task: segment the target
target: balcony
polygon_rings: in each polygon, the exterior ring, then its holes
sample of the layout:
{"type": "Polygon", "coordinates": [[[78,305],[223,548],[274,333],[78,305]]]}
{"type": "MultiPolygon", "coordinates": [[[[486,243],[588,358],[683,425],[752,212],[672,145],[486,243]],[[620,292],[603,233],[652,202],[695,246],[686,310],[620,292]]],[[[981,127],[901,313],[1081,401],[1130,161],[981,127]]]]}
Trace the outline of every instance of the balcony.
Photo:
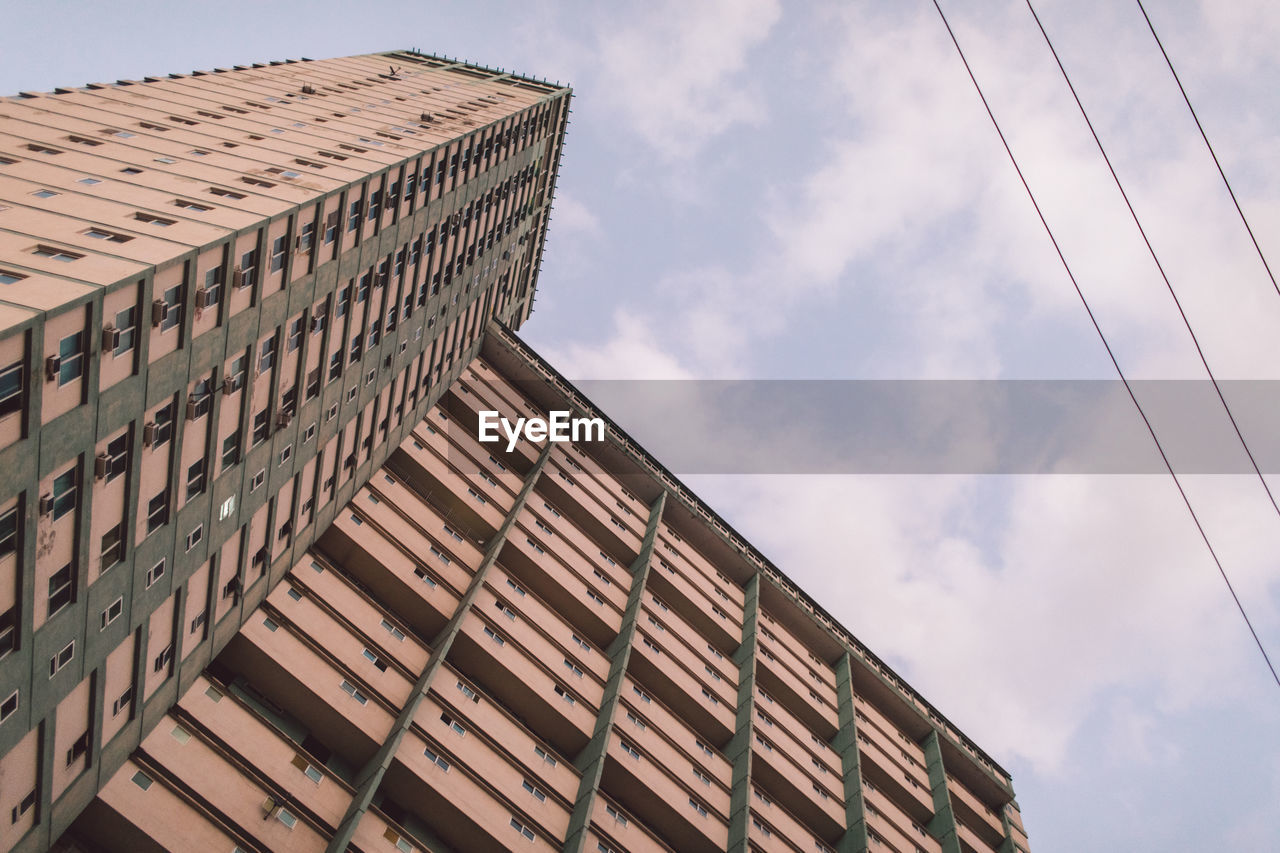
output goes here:
{"type": "Polygon", "coordinates": [[[547,548],[540,544],[518,524],[507,538],[499,555],[499,560],[509,576],[517,583],[537,595],[598,648],[606,648],[618,632],[621,626],[625,597],[616,592],[616,585],[604,588],[588,569],[585,574],[579,569],[571,568],[559,559],[547,548]]]}
{"type": "Polygon", "coordinates": [[[634,643],[628,661],[628,671],[647,691],[659,699],[711,744],[720,747],[727,743],[734,731],[736,714],[736,697],[728,702],[722,700],[700,679],[690,674],[672,655],[660,654],[641,641],[641,634],[634,643]]]}
{"type": "Polygon", "coordinates": [[[453,668],[445,664],[437,676],[428,701],[421,703],[414,717],[415,724],[425,729],[433,720],[437,720],[442,709],[455,711],[463,722],[479,732],[505,754],[512,764],[522,767],[531,778],[536,777],[548,791],[553,791],[567,802],[572,802],[578,792],[580,777],[572,763],[549,753],[544,745],[508,711],[495,703],[453,668]],[[472,696],[458,688],[458,684],[471,691],[472,696]]]}
{"type": "Polygon", "coordinates": [[[845,818],[842,777],[820,772],[806,760],[807,766],[802,766],[796,758],[786,753],[781,746],[772,742],[767,733],[757,729],[752,739],[753,761],[753,777],[770,792],[774,799],[823,837],[833,837],[843,830],[845,818]]]}
{"type": "Polygon", "coordinates": [[[598,794],[594,799],[590,822],[596,829],[588,834],[588,840],[584,850],[593,853],[599,849],[597,845],[602,842],[612,849],[629,851],[627,853],[670,853],[671,849],[654,835],[650,830],[602,794],[598,794]]]}
{"type": "Polygon", "coordinates": [[[757,657],[757,684],[768,696],[785,707],[809,729],[825,740],[831,740],[840,726],[836,709],[825,701],[809,686],[777,661],[764,653],[766,649],[761,644],[761,653],[757,657]]]}
{"type": "MultiPolygon", "coordinates": [[[[379,600],[394,605],[397,618],[408,625],[420,637],[435,637],[451,618],[470,579],[464,568],[459,567],[445,576],[442,571],[450,568],[439,561],[429,567],[420,565],[418,561],[389,541],[371,524],[356,524],[354,514],[346,510],[335,518],[334,522],[318,542],[319,550],[329,555],[379,600]]],[[[324,564],[314,561],[313,569],[324,564]]]]}
{"type": "MultiPolygon", "coordinates": [[[[452,849],[471,851],[509,851],[520,841],[522,849],[554,851],[559,849],[561,838],[551,836],[538,820],[542,810],[535,816],[513,810],[509,800],[498,795],[488,782],[486,773],[496,768],[482,765],[473,768],[461,761],[443,744],[426,737],[415,728],[406,733],[382,783],[384,790],[398,802],[409,805],[416,816],[452,849]],[[525,839],[511,824],[513,817],[535,832],[532,840],[525,839]]],[[[389,849],[384,840],[382,849],[389,849]]]]}
{"type": "MultiPolygon", "coordinates": [[[[730,796],[731,774],[717,772],[728,768],[727,761],[722,765],[714,761],[702,762],[676,746],[666,730],[649,724],[641,712],[626,705],[620,705],[614,719],[615,733],[638,746],[644,755],[695,791],[707,805],[724,814],[730,813],[730,796]],[[642,722],[643,728],[628,718],[628,713],[642,722]]],[[[705,753],[699,752],[698,757],[704,757],[705,753]]]]}
{"type": "Polygon", "coordinates": [[[651,565],[648,586],[655,593],[671,608],[678,613],[701,634],[706,637],[722,652],[730,652],[738,648],[742,641],[742,625],[740,617],[735,618],[726,608],[714,603],[706,589],[699,587],[667,557],[655,552],[651,565]]]}
{"type": "Polygon", "coordinates": [[[499,565],[495,564],[486,577],[486,584],[493,593],[507,601],[520,617],[535,626],[562,650],[566,656],[575,661],[579,667],[602,683],[607,680],[611,663],[603,651],[588,644],[585,648],[581,643],[587,642],[561,616],[531,592],[524,588],[499,565]]]}
{"type": "Polygon", "coordinates": [[[296,718],[323,743],[330,745],[349,765],[360,766],[371,757],[391,729],[397,710],[378,697],[374,690],[283,626],[271,632],[257,616],[249,620],[223,651],[219,659],[232,671],[242,674],[262,696],[296,718]]]}
{"type": "Polygon", "coordinates": [[[666,843],[681,853],[718,853],[727,849],[728,831],[725,817],[706,807],[699,791],[675,781],[665,769],[652,762],[641,753],[638,758],[627,750],[628,739],[613,737],[610,742],[601,781],[601,789],[610,798],[655,831],[666,843]],[[701,804],[705,814],[689,803],[701,804]]]}
{"type": "Polygon", "coordinates": [[[889,836],[889,826],[892,831],[909,839],[909,844],[899,849],[910,850],[918,848],[929,853],[941,853],[942,849],[940,842],[922,828],[928,822],[914,819],[882,791],[876,788],[864,785],[863,790],[864,803],[868,813],[868,823],[882,836],[889,836]],[[870,813],[873,808],[876,815],[870,813]]]}
{"type": "Polygon", "coordinates": [[[567,681],[551,674],[545,666],[503,636],[505,626],[485,621],[473,611],[465,621],[450,651],[450,661],[467,679],[520,715],[520,721],[561,755],[575,756],[588,742],[594,730],[596,709],[583,697],[574,695],[573,685],[566,687],[567,681]],[[486,633],[485,627],[504,640],[500,643],[486,633]]]}

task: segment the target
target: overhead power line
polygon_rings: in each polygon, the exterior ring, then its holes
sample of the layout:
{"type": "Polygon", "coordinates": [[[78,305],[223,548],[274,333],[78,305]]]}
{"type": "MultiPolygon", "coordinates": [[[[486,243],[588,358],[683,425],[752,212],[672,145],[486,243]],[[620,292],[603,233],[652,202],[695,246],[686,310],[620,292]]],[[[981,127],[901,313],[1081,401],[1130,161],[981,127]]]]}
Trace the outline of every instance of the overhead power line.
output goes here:
{"type": "Polygon", "coordinates": [[[1229,578],[1227,573],[1161,443],[1153,425],[1139,401],[1068,262],[1033,192],[945,14],[938,0],[932,0],[1005,151],[1008,156],[1065,271],[1131,400],[1136,408],[1212,559],[1245,624],[1252,636],[1276,684],[1280,687],[1280,677],[1229,578]]]}
{"type": "Polygon", "coordinates": [[[1204,141],[1259,258],[1278,295],[1280,295],[1280,284],[1273,273],[1221,164],[1215,150],[1210,142],[1197,114],[1162,42],[1141,0],[1136,1],[1153,36],[1204,141]]]}

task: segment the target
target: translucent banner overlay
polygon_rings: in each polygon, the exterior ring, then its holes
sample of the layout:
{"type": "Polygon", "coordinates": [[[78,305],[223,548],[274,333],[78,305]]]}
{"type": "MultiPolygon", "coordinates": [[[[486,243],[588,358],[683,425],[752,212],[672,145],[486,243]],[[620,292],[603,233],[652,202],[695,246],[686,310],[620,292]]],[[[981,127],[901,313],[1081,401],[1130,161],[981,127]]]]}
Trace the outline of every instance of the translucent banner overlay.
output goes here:
{"type": "MultiPolygon", "coordinates": [[[[649,381],[586,380],[574,383],[582,394],[674,474],[1161,474],[1167,470],[1123,383],[1105,380],[665,380],[649,381]]],[[[1248,474],[1254,471],[1210,382],[1194,380],[1142,380],[1131,384],[1178,474],[1248,474]]],[[[1218,383],[1262,472],[1280,472],[1280,380],[1231,380],[1218,383]]],[[[534,400],[547,399],[548,385],[532,382],[524,391],[534,400]]]]}

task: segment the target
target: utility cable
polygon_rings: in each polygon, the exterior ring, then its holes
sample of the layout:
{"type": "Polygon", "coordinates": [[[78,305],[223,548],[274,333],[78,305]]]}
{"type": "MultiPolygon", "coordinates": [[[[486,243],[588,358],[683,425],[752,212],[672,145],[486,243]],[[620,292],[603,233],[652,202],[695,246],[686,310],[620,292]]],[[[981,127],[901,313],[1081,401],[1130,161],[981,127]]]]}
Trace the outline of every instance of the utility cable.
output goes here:
{"type": "Polygon", "coordinates": [[[1129,396],[1154,442],[1164,464],[1177,489],[1239,612],[1250,632],[1276,684],[1280,687],[1280,677],[1232,584],[1194,508],[1163,447],[1149,418],[1140,403],[1075,276],[1010,146],[938,0],[932,0],[938,12],[1010,160],[1064,269],[1129,396]]]}
{"type": "Polygon", "coordinates": [[[1238,439],[1276,514],[1280,517],[1280,507],[1257,463],[1228,404],[1180,300],[1175,291],[1133,206],[1057,52],[1030,0],[1025,0],[1027,6],[1055,60],[1100,153],[1157,270],[1169,293],[1190,336],[1196,351],[1238,439]]]}
{"type": "Polygon", "coordinates": [[[1280,286],[1268,263],[1244,212],[1219,160],[1215,150],[1211,144],[1185,89],[1141,0],[1136,1],[1153,36],[1203,139],[1210,154],[1262,264],[1278,295],[1280,295],[1280,286]]]}

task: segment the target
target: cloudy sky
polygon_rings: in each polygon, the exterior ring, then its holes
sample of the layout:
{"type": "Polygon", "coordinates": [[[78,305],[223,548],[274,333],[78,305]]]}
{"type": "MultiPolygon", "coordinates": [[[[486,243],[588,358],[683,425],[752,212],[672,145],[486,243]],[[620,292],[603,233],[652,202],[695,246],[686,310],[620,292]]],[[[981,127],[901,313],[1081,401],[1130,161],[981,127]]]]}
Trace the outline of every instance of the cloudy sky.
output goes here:
{"type": "MultiPolygon", "coordinates": [[[[57,0],[7,9],[0,91],[10,92],[291,57],[323,57],[411,46],[573,83],[576,99],[537,306],[524,336],[570,378],[1113,378],[1112,368],[1006,157],[931,2],[783,2],[752,0],[631,4],[363,2],[75,3],[57,0]]],[[[690,476],[687,482],[1011,772],[1035,850],[1274,850],[1280,834],[1280,698],[1169,478],[1150,476],[690,476]]],[[[1217,376],[1280,379],[1280,296],[1267,278],[1135,3],[1043,0],[1037,6],[1217,376]]],[[[1196,351],[1024,3],[950,0],[942,3],[1070,263],[1125,371],[1142,378],[1202,378],[1196,351]]],[[[1280,265],[1280,8],[1261,0],[1148,0],[1148,7],[1273,269],[1280,265]]],[[[1280,658],[1280,521],[1255,478],[1190,477],[1187,491],[1272,656],[1280,658]]]]}

